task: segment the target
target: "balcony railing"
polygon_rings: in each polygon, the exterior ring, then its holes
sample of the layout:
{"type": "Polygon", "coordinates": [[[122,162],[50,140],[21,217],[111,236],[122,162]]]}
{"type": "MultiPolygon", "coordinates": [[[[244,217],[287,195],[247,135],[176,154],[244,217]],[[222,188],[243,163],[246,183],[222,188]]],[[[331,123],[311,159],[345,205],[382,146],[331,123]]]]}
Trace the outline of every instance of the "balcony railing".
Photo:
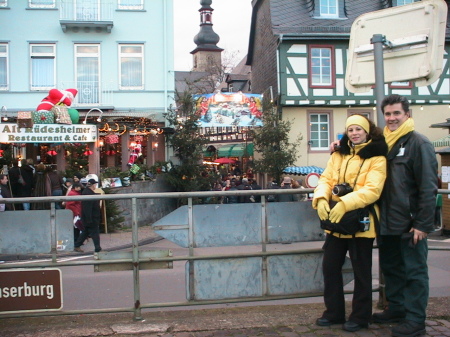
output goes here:
{"type": "Polygon", "coordinates": [[[113,26],[113,13],[115,4],[111,1],[104,1],[100,2],[94,1],[61,0],[60,13],[60,23],[64,32],[69,28],[83,28],[87,27],[92,28],[105,28],[109,33],[113,26]]]}
{"type": "Polygon", "coordinates": [[[111,82],[85,81],[67,82],[62,82],[60,87],[65,89],[70,88],[74,88],[78,90],[78,93],[73,103],[74,106],[82,107],[99,106],[113,106],[113,88],[111,82]]]}

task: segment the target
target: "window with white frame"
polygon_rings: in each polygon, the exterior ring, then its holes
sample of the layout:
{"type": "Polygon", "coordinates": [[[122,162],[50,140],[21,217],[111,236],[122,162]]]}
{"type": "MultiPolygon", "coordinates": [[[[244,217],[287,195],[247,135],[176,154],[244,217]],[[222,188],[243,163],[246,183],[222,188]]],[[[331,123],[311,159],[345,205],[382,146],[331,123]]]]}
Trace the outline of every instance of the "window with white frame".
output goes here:
{"type": "Polygon", "coordinates": [[[55,60],[56,56],[56,44],[30,44],[30,56],[31,60],[30,64],[31,68],[31,77],[30,75],[31,83],[31,90],[49,90],[56,86],[56,64],[55,60]]]}
{"type": "Polygon", "coordinates": [[[55,0],[29,0],[29,7],[32,8],[55,8],[55,0]]]}
{"type": "Polygon", "coordinates": [[[328,150],[330,142],[330,113],[310,113],[309,116],[309,144],[311,150],[328,150]]]}
{"type": "Polygon", "coordinates": [[[334,57],[333,59],[334,51],[334,47],[330,46],[310,46],[309,50],[310,66],[310,83],[311,87],[333,87],[335,82],[334,73],[334,57]]]}
{"type": "Polygon", "coordinates": [[[331,18],[335,18],[339,17],[339,13],[338,2],[340,0],[320,0],[319,9],[320,13],[320,17],[331,18]]]}
{"type": "Polygon", "coordinates": [[[120,89],[129,90],[140,90],[144,88],[143,82],[144,64],[144,46],[141,44],[119,44],[120,76],[120,89]]]}
{"type": "Polygon", "coordinates": [[[8,49],[8,44],[4,43],[0,43],[0,90],[8,90],[9,86],[9,75],[8,70],[9,66],[8,49]]]}
{"type": "Polygon", "coordinates": [[[141,10],[144,8],[143,4],[144,0],[118,0],[118,7],[119,9],[132,10],[141,10]]]}
{"type": "Polygon", "coordinates": [[[75,44],[75,65],[76,83],[79,94],[77,96],[79,104],[96,104],[100,103],[100,48],[100,44],[75,44]]]}
{"type": "Polygon", "coordinates": [[[3,7],[7,7],[8,5],[8,0],[0,0],[0,8],[3,7]]]}

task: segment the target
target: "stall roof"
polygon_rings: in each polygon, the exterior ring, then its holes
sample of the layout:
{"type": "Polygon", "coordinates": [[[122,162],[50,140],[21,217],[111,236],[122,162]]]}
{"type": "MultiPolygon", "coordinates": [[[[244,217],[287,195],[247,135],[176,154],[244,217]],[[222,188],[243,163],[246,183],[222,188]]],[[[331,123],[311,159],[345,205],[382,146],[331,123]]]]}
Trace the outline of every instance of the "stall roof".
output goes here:
{"type": "Polygon", "coordinates": [[[324,170],[325,169],[315,166],[290,166],[292,167],[288,167],[283,170],[283,173],[297,175],[307,175],[311,173],[315,173],[322,174],[324,170]]]}
{"type": "MultiPolygon", "coordinates": [[[[239,144],[232,144],[221,146],[218,150],[217,155],[218,153],[218,157],[241,157],[245,155],[245,151],[246,145],[243,143],[239,144]]],[[[249,156],[253,156],[254,151],[253,147],[253,143],[249,143],[248,145],[247,143],[247,155],[249,156]]]]}

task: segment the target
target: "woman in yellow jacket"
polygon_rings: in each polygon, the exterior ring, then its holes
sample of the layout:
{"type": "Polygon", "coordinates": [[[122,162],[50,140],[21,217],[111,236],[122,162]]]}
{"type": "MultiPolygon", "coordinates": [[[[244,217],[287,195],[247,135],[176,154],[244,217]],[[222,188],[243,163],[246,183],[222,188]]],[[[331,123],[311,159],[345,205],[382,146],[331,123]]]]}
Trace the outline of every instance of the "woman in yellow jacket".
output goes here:
{"type": "MultiPolygon", "coordinates": [[[[373,122],[361,115],[353,115],[347,118],[345,134],[340,142],[340,148],[332,154],[314,192],[313,208],[317,210],[320,219],[338,223],[347,212],[370,205],[378,200],[382,191],[386,176],[386,162],[387,146],[381,129],[375,126],[373,122]],[[336,202],[335,206],[331,208],[330,201],[336,202]]],[[[344,322],[343,329],[352,332],[367,328],[372,314],[372,254],[373,242],[376,234],[374,217],[370,214],[370,225],[368,230],[363,232],[357,232],[355,236],[327,232],[327,236],[324,248],[323,264],[324,286],[324,301],[326,308],[321,318],[317,319],[316,324],[322,326],[327,326],[344,322]],[[352,305],[352,312],[346,322],[345,315],[345,303],[343,287],[342,268],[348,250],[354,273],[355,284],[352,305]]]]}

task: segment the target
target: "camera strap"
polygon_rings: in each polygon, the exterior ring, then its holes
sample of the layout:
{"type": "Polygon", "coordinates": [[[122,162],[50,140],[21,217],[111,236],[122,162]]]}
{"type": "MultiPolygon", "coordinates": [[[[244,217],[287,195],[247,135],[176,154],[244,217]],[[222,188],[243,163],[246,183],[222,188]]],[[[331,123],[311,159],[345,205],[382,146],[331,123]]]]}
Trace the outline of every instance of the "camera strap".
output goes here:
{"type": "MultiPolygon", "coordinates": [[[[366,159],[363,159],[363,161],[360,166],[357,174],[355,178],[354,183],[352,187],[354,189],[356,185],[357,180],[358,178],[363,165],[366,159]]],[[[346,166],[344,172],[343,179],[344,177],[344,184],[345,182],[345,177],[348,166],[350,160],[348,160],[346,164],[346,166]]],[[[338,178],[338,185],[339,183],[339,176],[338,178]]]]}

